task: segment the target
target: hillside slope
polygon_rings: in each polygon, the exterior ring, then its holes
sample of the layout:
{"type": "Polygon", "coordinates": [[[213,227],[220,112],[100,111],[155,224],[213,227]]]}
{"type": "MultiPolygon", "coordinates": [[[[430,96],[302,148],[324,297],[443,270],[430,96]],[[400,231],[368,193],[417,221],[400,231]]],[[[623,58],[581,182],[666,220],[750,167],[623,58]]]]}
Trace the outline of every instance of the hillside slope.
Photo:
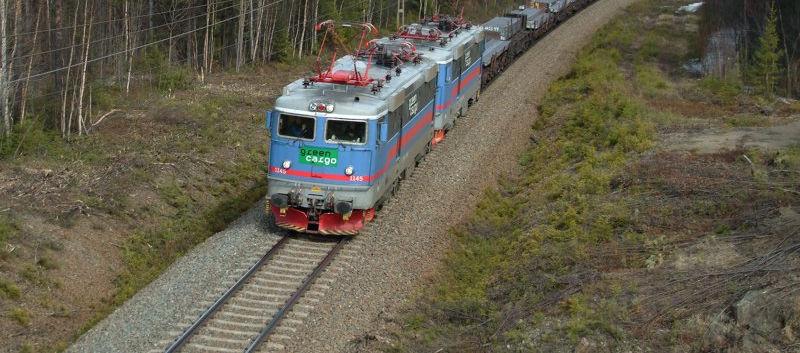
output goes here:
{"type": "Polygon", "coordinates": [[[488,190],[469,221],[451,230],[458,242],[427,290],[422,291],[388,333],[381,349],[391,352],[508,352],[531,351],[563,352],[696,351],[757,352],[796,351],[800,345],[800,279],[796,278],[800,257],[800,161],[800,103],[788,99],[772,101],[743,94],[737,82],[690,78],[681,65],[700,54],[692,47],[697,34],[697,17],[674,12],[683,3],[669,0],[643,0],[605,27],[582,52],[571,72],[552,85],[540,107],[541,117],[533,124],[531,143],[520,160],[518,172],[496,188],[488,190]]]}

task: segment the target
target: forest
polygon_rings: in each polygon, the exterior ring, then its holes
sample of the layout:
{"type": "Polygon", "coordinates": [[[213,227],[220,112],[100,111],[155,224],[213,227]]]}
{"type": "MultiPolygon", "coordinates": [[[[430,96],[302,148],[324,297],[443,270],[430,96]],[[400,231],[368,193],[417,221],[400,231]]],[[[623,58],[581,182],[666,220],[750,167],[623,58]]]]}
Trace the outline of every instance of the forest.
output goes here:
{"type": "Polygon", "coordinates": [[[370,22],[385,30],[395,30],[398,25],[438,11],[466,10],[471,13],[509,5],[513,1],[503,0],[465,1],[411,0],[148,0],[0,0],[0,54],[2,67],[0,71],[0,136],[7,140],[20,130],[35,128],[56,132],[65,138],[87,133],[114,108],[107,102],[137,89],[157,90],[166,93],[185,88],[192,82],[203,81],[209,74],[277,61],[299,61],[316,51],[318,37],[314,31],[314,24],[327,19],[370,22]]]}
{"type": "MultiPolygon", "coordinates": [[[[109,114],[116,112],[114,102],[125,99],[132,90],[156,91],[166,94],[189,87],[194,82],[203,82],[210,74],[278,61],[297,63],[315,52],[318,45],[314,25],[322,20],[367,21],[386,31],[392,31],[402,24],[436,12],[455,13],[462,11],[471,18],[478,20],[490,13],[509,8],[516,1],[502,0],[225,0],[0,0],[0,156],[8,154],[21,144],[25,132],[34,129],[48,131],[67,139],[88,133],[109,114]]],[[[800,96],[800,2],[789,0],[709,0],[703,6],[699,42],[699,47],[705,47],[710,38],[722,30],[734,30],[742,75],[746,84],[757,83],[759,50],[770,15],[774,12],[774,45],[769,56],[777,58],[769,70],[774,78],[775,94],[783,96],[800,96]]]]}
{"type": "Polygon", "coordinates": [[[710,38],[721,31],[728,30],[734,33],[736,49],[739,55],[740,69],[737,73],[747,84],[760,85],[756,76],[763,75],[765,69],[775,76],[774,88],[776,95],[794,97],[800,96],[800,78],[797,73],[800,68],[800,2],[793,0],[709,0],[704,3],[701,14],[699,45],[705,48],[710,38]],[[762,55],[775,58],[770,60],[762,55]]]}

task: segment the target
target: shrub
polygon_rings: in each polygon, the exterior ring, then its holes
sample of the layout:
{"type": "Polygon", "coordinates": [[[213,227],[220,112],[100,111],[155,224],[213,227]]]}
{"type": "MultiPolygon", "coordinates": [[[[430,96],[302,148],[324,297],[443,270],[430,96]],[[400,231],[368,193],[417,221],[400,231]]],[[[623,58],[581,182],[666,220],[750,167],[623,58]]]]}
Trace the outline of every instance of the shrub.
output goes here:
{"type": "Polygon", "coordinates": [[[38,118],[30,117],[15,126],[10,138],[6,138],[0,141],[0,159],[9,159],[19,156],[42,157],[56,157],[65,153],[66,144],[58,132],[45,128],[43,124],[38,118]]]}
{"type": "Polygon", "coordinates": [[[21,293],[19,288],[13,283],[4,279],[0,279],[0,297],[12,299],[18,299],[21,293]]]}
{"type": "Polygon", "coordinates": [[[192,76],[190,72],[187,68],[170,63],[165,52],[156,46],[148,48],[145,53],[137,62],[136,65],[139,70],[146,70],[151,72],[153,83],[160,92],[172,92],[189,88],[192,81],[192,76]]]}
{"type": "Polygon", "coordinates": [[[20,325],[23,326],[28,326],[31,320],[29,312],[23,308],[19,307],[14,307],[16,308],[9,309],[8,314],[9,317],[20,325]]]}
{"type": "Polygon", "coordinates": [[[6,241],[12,238],[17,234],[18,230],[17,226],[13,222],[10,217],[0,214],[0,246],[4,245],[6,241]]]}
{"type": "Polygon", "coordinates": [[[712,97],[712,98],[716,103],[733,104],[738,96],[742,92],[741,83],[734,79],[722,79],[711,76],[708,76],[699,81],[698,86],[702,92],[712,97]]]}
{"type": "Polygon", "coordinates": [[[669,88],[668,82],[659,68],[653,64],[640,64],[635,66],[635,76],[637,85],[642,93],[647,97],[652,98],[657,96],[669,88]]]}

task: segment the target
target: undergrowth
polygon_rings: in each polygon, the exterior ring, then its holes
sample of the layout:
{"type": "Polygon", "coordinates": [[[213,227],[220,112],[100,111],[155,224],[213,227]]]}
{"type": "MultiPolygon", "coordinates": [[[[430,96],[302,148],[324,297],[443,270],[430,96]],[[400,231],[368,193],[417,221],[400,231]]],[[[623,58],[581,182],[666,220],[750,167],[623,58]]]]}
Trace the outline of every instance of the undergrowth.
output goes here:
{"type": "MultiPolygon", "coordinates": [[[[424,309],[409,316],[409,330],[417,339],[401,340],[404,344],[391,348],[402,351],[434,351],[438,347],[448,347],[447,351],[517,350],[542,349],[528,333],[551,305],[563,305],[568,314],[556,332],[572,340],[593,331],[616,337],[624,335],[624,329],[615,324],[622,311],[612,295],[598,304],[589,304],[595,299],[574,291],[584,277],[591,277],[598,269],[619,264],[594,261],[592,248],[602,243],[620,247],[641,241],[642,235],[630,227],[627,207],[610,196],[615,186],[615,178],[632,157],[652,146],[653,128],[645,117],[649,112],[634,93],[621,64],[625,53],[620,49],[632,44],[635,36],[627,22],[617,21],[598,34],[590,47],[580,54],[572,72],[552,85],[540,107],[541,115],[533,127],[537,143],[524,152],[520,161],[523,171],[519,176],[504,183],[500,190],[487,191],[471,220],[452,232],[458,237],[458,246],[447,258],[440,281],[421,300],[424,309]]],[[[646,81],[655,91],[664,87],[647,76],[646,81]]],[[[598,292],[620,293],[626,289],[603,287],[598,292]]],[[[635,262],[639,259],[616,259],[615,262],[635,262]]],[[[657,75],[649,69],[638,74],[657,75]]],[[[544,340],[561,340],[560,336],[551,336],[544,340]]]]}
{"type": "Polygon", "coordinates": [[[255,204],[266,192],[266,179],[260,176],[263,172],[259,167],[261,160],[261,154],[257,149],[250,152],[246,160],[233,163],[225,168],[224,177],[214,185],[207,185],[202,183],[184,184],[172,179],[161,184],[159,189],[162,200],[175,210],[166,220],[136,233],[126,241],[123,247],[123,257],[125,268],[116,280],[117,291],[107,308],[97,313],[96,319],[84,326],[87,330],[98,320],[104,317],[115,307],[123,303],[159,275],[178,258],[212,235],[220,231],[255,204]],[[193,193],[208,193],[217,197],[216,203],[210,207],[193,199],[193,193]],[[241,185],[249,185],[242,190],[241,185]]]}
{"type": "MultiPolygon", "coordinates": [[[[718,239],[763,236],[753,231],[784,205],[791,205],[798,194],[782,185],[800,167],[800,149],[795,147],[771,153],[755,150],[726,151],[704,156],[657,152],[653,147],[660,138],[655,131],[705,119],[736,125],[756,125],[755,117],[718,117],[692,113],[735,111],[743,98],[740,83],[713,79],[696,80],[680,74],[682,63],[697,54],[684,21],[673,16],[674,1],[651,0],[638,2],[596,34],[592,42],[580,52],[571,72],[552,84],[540,104],[540,115],[533,125],[533,144],[520,156],[520,171],[484,195],[470,219],[452,230],[456,240],[433,284],[421,292],[401,320],[402,327],[383,349],[390,352],[636,351],[648,346],[655,351],[708,351],[741,341],[735,327],[720,338],[706,339],[714,324],[707,318],[718,313],[749,288],[761,288],[777,277],[749,276],[747,280],[717,277],[722,256],[711,245],[703,255],[685,249],[688,245],[713,244],[718,239]],[[715,295],[704,297],[702,283],[687,281],[705,270],[715,295]],[[703,266],[676,275],[688,259],[702,258],[703,266]],[[692,110],[697,101],[710,108],[692,110]],[[671,110],[674,103],[682,109],[671,110]]],[[[760,247],[748,245],[733,251],[774,258],[757,252],[760,247]]]]}

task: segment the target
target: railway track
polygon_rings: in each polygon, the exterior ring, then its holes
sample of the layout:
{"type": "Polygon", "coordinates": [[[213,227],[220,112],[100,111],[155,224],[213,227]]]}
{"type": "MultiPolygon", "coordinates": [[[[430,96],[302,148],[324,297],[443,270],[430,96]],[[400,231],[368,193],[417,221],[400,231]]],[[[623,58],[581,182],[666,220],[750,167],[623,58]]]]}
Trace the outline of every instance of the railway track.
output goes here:
{"type": "Polygon", "coordinates": [[[348,241],[345,237],[326,241],[315,241],[309,238],[284,236],[268,251],[215,300],[178,335],[163,352],[167,353],[180,352],[243,352],[247,353],[282,350],[283,346],[271,339],[289,337],[280,330],[284,321],[296,320],[288,317],[299,300],[303,297],[348,241]]]}

